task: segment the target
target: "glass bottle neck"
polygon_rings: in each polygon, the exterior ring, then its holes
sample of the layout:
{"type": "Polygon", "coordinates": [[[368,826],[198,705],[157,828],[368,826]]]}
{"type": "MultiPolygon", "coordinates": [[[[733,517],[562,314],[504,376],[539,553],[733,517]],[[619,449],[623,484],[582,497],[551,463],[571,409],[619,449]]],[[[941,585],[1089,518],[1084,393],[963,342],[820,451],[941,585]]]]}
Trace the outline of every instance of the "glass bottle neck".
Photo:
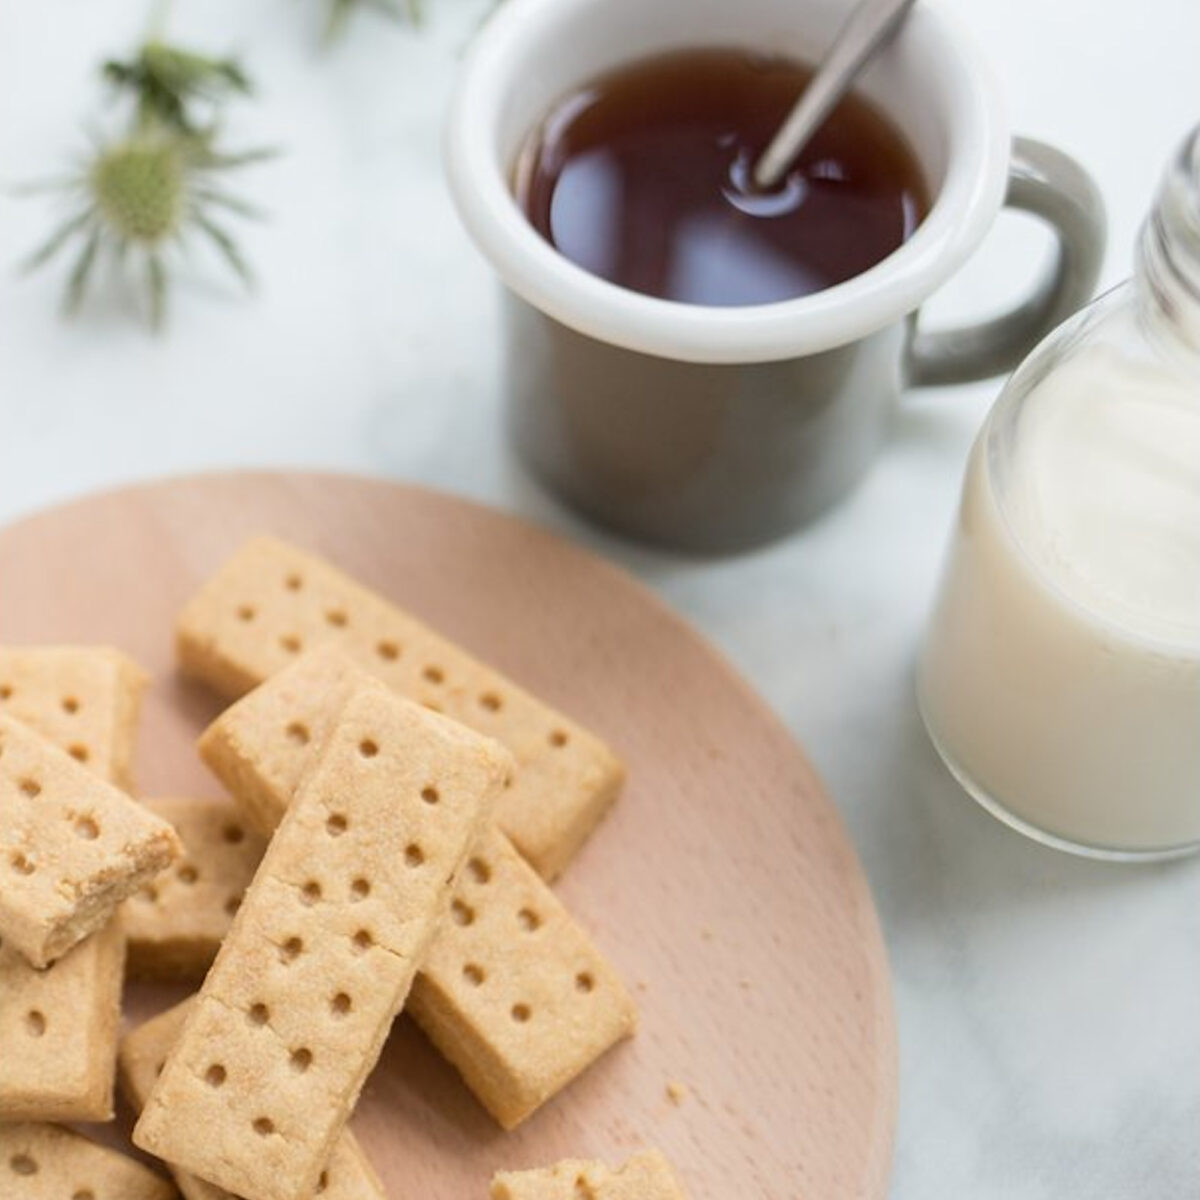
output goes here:
{"type": "Polygon", "coordinates": [[[1199,127],[1190,134],[1179,153],[1166,171],[1153,208],[1143,225],[1137,250],[1135,285],[1144,314],[1149,321],[1173,335],[1173,340],[1200,357],[1200,131],[1199,127]]]}

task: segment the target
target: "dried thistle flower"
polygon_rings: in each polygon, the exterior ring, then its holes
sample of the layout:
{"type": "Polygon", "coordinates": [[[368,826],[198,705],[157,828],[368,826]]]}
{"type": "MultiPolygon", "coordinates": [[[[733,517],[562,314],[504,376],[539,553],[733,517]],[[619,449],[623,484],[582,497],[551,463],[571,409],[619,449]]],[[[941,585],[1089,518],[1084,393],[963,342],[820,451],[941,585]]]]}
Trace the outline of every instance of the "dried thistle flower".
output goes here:
{"type": "Polygon", "coordinates": [[[221,187],[218,174],[271,156],[273,151],[261,149],[231,155],[218,149],[215,111],[206,125],[198,120],[193,109],[198,100],[215,106],[230,95],[250,92],[247,77],[232,60],[215,60],[150,40],[129,63],[108,62],[103,69],[107,79],[132,92],[137,102],[130,134],[98,145],[78,173],[49,187],[68,196],[74,210],[26,262],[27,270],[42,266],[73,242],[81,243],[68,279],[64,308],[70,313],[80,306],[97,259],[107,250],[120,265],[134,258],[141,260],[152,327],[161,327],[166,311],[168,252],[194,234],[206,239],[247,286],[253,279],[232,235],[213,214],[217,210],[245,217],[257,216],[255,209],[221,187]]]}
{"type": "Polygon", "coordinates": [[[423,16],[420,0],[327,0],[325,42],[333,42],[343,33],[350,20],[356,12],[369,9],[398,21],[406,20],[414,26],[420,24],[423,16]]]}
{"type": "Polygon", "coordinates": [[[131,91],[137,100],[139,123],[156,120],[170,127],[192,133],[200,131],[188,106],[203,101],[213,107],[235,95],[250,95],[250,83],[240,64],[235,59],[216,59],[168,45],[157,39],[151,39],[128,61],[108,60],[102,68],[104,77],[117,88],[131,91]]]}

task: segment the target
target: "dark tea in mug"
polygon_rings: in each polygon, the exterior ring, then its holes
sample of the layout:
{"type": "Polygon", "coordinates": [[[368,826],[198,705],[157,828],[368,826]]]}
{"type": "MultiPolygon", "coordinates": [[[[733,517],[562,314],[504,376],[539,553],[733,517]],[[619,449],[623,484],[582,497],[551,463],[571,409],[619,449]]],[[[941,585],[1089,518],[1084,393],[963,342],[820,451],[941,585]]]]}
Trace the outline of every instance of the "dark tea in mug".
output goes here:
{"type": "Polygon", "coordinates": [[[781,185],[768,191],[757,191],[750,180],[753,165],[810,79],[812,69],[795,61],[727,49],[681,51],[646,59],[600,77],[559,102],[522,148],[514,181],[518,200],[533,226],[565,257],[605,280],[648,295],[697,305],[738,306],[796,299],[857,276],[894,252],[914,231],[929,209],[929,195],[914,154],[898,129],[872,104],[854,93],[842,101],[811,140],[781,185]]]}

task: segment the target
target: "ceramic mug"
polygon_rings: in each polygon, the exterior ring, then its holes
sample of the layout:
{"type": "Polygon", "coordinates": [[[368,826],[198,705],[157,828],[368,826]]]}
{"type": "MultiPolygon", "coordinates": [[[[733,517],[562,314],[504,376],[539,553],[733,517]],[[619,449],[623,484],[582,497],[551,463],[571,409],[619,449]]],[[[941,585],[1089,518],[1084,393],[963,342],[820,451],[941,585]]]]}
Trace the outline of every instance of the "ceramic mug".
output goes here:
{"type": "Polygon", "coordinates": [[[512,194],[512,173],[520,147],[556,102],[606,71],[646,56],[690,47],[723,46],[814,61],[824,52],[846,15],[849,0],[506,0],[478,37],[462,69],[445,132],[446,170],[461,219],[506,286],[504,391],[509,428],[522,459],[556,492],[594,519],[636,537],[693,551],[731,551],[779,538],[826,508],[858,480],[887,438],[890,418],[904,386],[967,381],[1005,371],[1091,294],[1105,246],[1103,210],[1096,188],[1078,164],[1047,145],[1010,137],[997,84],[975,46],[950,17],[926,2],[914,9],[898,39],[866,70],[858,87],[902,129],[917,156],[932,197],[930,212],[905,244],[853,279],[800,299],[745,307],[707,307],[646,296],[593,276],[558,253],[531,225],[512,194]],[[1022,304],[1000,318],[960,329],[924,333],[915,319],[921,304],[965,262],[1004,205],[1034,214],[1049,224],[1059,243],[1055,266],[1022,304]]]}

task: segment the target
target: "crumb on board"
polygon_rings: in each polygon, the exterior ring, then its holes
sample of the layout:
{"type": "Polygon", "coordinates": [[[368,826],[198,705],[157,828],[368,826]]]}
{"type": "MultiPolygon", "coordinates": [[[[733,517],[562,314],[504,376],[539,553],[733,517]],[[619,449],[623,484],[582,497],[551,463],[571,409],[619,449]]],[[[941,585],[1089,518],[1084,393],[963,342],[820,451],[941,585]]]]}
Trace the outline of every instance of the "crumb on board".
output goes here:
{"type": "Polygon", "coordinates": [[[672,1104],[676,1106],[681,1105],[687,1096],[687,1090],[684,1084],[674,1080],[670,1080],[666,1086],[666,1093],[667,1097],[672,1104]]]}

